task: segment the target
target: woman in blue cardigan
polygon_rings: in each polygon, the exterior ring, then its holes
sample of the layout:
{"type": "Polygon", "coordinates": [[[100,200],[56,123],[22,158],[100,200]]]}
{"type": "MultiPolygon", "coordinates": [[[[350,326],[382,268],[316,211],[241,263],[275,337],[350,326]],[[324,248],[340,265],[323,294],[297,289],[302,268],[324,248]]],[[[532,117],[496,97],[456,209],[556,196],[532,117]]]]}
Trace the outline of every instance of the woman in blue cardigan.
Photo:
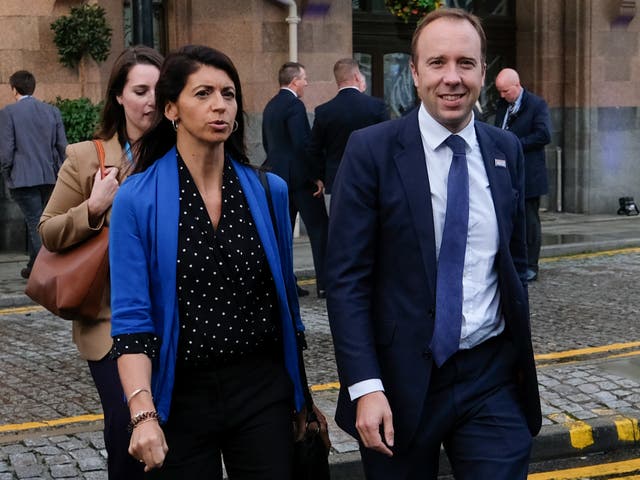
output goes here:
{"type": "Polygon", "coordinates": [[[278,177],[267,174],[276,224],[272,225],[267,198],[256,169],[250,166],[245,152],[242,94],[238,73],[227,55],[205,46],[187,46],[166,57],[156,89],[156,116],[153,125],[134,148],[137,168],[120,188],[113,206],[110,235],[112,334],[121,380],[132,417],[130,453],[144,464],[150,478],[222,478],[222,456],[230,478],[290,479],[293,445],[292,411],[302,412],[308,387],[301,382],[295,337],[303,331],[295,285],[286,184],[278,177]]]}

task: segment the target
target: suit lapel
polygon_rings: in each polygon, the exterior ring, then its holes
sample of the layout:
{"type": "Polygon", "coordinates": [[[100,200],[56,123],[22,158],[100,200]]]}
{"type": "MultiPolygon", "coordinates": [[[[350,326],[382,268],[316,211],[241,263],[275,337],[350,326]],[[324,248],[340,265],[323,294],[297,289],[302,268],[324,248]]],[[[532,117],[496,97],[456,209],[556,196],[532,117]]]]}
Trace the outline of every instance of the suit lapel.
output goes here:
{"type": "Polygon", "coordinates": [[[436,269],[435,240],[430,189],[423,146],[418,124],[418,108],[398,121],[398,137],[399,149],[394,157],[394,161],[407,196],[413,222],[420,247],[421,255],[427,278],[429,291],[435,294],[435,277],[436,269]]]}
{"type": "Polygon", "coordinates": [[[497,166],[496,159],[507,161],[506,155],[502,152],[488,133],[484,125],[480,122],[475,122],[475,129],[489,183],[497,219],[500,238],[500,249],[509,248],[505,241],[506,237],[506,232],[505,228],[509,220],[506,216],[510,210],[505,207],[505,202],[512,202],[512,190],[509,171],[506,162],[505,167],[497,166]]]}

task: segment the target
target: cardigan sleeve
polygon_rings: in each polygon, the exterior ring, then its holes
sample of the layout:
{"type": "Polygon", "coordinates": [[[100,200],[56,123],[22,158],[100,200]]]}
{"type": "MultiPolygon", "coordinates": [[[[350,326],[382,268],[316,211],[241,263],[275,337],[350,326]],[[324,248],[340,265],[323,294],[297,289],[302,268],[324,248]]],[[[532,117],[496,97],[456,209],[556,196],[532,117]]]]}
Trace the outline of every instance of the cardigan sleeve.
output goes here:
{"type": "Polygon", "coordinates": [[[112,336],[140,333],[157,334],[152,317],[152,301],[151,297],[147,246],[145,244],[143,232],[149,221],[144,215],[149,211],[141,203],[140,194],[136,193],[135,182],[129,181],[122,185],[117,194],[112,209],[110,228],[110,247],[109,251],[111,280],[112,336]]]}

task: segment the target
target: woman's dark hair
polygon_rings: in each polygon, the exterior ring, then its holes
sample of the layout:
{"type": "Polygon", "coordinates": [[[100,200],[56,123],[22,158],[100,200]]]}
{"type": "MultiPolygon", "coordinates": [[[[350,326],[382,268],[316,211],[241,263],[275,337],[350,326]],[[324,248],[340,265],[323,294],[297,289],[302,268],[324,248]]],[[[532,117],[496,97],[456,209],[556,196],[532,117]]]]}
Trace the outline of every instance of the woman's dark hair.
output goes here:
{"type": "Polygon", "coordinates": [[[120,144],[124,146],[128,140],[126,129],[126,123],[124,107],[119,104],[116,97],[121,96],[129,73],[135,65],[144,64],[155,66],[160,70],[163,60],[162,55],[152,48],[142,45],[137,45],[125,49],[118,57],[113,65],[107,87],[100,125],[94,137],[103,140],[109,140],[117,133],[120,144]]]}
{"type": "Polygon", "coordinates": [[[225,152],[230,154],[235,160],[245,164],[249,164],[244,141],[245,125],[243,111],[243,96],[238,72],[229,57],[223,53],[210,47],[198,45],[187,45],[168,55],[163,63],[155,90],[156,108],[151,127],[146,131],[135,145],[134,150],[136,159],[134,173],[143,172],[176,144],[176,133],[170,122],[164,115],[166,105],[170,102],[176,102],[187,82],[189,76],[204,66],[209,66],[224,71],[231,79],[235,88],[237,107],[236,121],[238,125],[237,129],[233,131],[225,143],[225,152]]]}

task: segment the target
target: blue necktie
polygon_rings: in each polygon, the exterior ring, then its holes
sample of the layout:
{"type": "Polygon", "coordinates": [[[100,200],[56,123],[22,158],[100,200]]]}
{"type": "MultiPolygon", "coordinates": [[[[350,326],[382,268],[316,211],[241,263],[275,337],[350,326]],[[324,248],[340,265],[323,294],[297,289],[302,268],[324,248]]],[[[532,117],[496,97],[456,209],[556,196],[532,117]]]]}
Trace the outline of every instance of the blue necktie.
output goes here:
{"type": "Polygon", "coordinates": [[[443,142],[454,152],[447,182],[447,200],[445,220],[437,268],[435,325],[431,345],[434,359],[438,367],[442,366],[459,348],[462,319],[463,288],[462,281],[467,240],[469,209],[469,180],[465,149],[465,142],[460,136],[452,135],[443,142]]]}

